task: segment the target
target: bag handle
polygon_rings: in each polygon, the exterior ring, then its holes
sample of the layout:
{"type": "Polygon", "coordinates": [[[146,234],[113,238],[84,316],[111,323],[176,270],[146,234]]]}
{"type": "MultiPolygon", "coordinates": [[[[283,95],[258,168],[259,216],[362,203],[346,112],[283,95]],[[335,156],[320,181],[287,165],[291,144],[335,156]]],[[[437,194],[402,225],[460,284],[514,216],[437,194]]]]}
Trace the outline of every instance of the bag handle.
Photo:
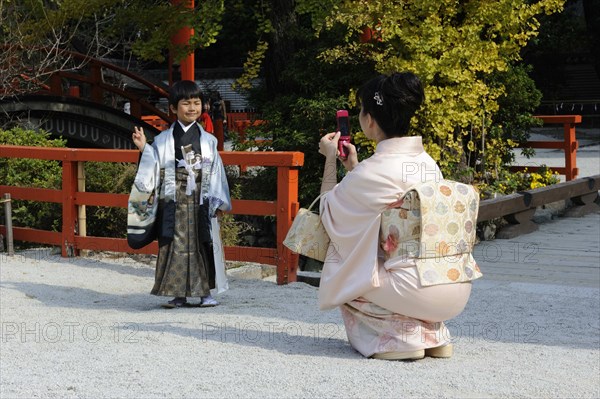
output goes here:
{"type": "Polygon", "coordinates": [[[310,211],[315,204],[324,194],[328,193],[328,191],[327,191],[319,194],[313,201],[310,205],[307,210],[310,211]]]}

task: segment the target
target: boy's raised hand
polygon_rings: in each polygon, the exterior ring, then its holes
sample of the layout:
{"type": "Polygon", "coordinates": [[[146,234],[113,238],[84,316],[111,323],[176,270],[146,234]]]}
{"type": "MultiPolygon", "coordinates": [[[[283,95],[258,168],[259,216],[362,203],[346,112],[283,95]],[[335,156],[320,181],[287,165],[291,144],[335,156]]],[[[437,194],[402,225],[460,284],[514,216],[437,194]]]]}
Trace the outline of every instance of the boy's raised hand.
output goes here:
{"type": "Polygon", "coordinates": [[[135,126],[134,129],[134,133],[133,131],[132,138],[134,143],[139,150],[139,151],[143,151],[144,147],[146,143],[146,139],[143,128],[135,126]]]}

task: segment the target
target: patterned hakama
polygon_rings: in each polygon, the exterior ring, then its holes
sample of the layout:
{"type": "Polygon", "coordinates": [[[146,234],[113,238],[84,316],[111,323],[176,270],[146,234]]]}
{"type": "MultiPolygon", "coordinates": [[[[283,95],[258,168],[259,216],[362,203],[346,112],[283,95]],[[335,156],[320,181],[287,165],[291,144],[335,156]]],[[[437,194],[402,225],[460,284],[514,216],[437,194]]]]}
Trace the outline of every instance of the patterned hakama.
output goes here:
{"type": "MultiPolygon", "coordinates": [[[[198,191],[201,186],[201,176],[200,172],[196,178],[197,188],[190,196],[186,195],[187,180],[188,172],[183,168],[176,168],[176,201],[174,238],[170,239],[159,238],[159,251],[156,267],[155,282],[151,294],[161,296],[184,297],[201,297],[210,294],[210,289],[215,288],[215,269],[210,231],[210,220],[208,216],[208,208],[206,204],[200,205],[198,191]]],[[[159,211],[164,208],[164,201],[160,200],[159,211]]]]}

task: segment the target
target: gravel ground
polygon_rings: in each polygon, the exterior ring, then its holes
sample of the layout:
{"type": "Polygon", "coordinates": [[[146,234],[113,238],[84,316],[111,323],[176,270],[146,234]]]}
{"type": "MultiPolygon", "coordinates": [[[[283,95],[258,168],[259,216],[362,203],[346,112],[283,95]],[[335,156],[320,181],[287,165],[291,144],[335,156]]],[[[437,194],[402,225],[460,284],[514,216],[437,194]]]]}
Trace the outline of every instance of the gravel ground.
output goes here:
{"type": "Polygon", "coordinates": [[[362,398],[433,397],[600,397],[599,309],[600,299],[598,288],[485,280],[476,281],[471,299],[462,315],[448,323],[455,340],[455,354],[452,359],[426,359],[413,362],[393,362],[363,358],[348,345],[339,311],[320,312],[317,305],[317,288],[300,282],[278,287],[271,279],[243,279],[230,277],[230,290],[218,296],[222,305],[212,308],[161,309],[164,298],[148,295],[153,282],[153,266],[127,257],[62,258],[43,249],[20,252],[14,257],[0,256],[0,317],[1,329],[0,394],[1,398],[26,397],[61,398],[80,397],[127,398],[198,397],[358,397],[362,398]]]}

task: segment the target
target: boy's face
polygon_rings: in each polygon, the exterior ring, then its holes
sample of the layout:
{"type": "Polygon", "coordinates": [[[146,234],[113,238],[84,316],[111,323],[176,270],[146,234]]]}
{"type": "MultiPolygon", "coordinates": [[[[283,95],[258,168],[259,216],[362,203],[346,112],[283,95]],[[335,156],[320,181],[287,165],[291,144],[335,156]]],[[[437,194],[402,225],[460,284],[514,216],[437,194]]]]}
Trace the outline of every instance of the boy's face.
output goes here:
{"type": "Polygon", "coordinates": [[[202,110],[202,103],[201,99],[197,98],[192,98],[190,99],[183,99],[178,102],[177,107],[170,105],[171,112],[175,113],[178,120],[182,122],[185,126],[196,121],[200,117],[202,110]]]}

